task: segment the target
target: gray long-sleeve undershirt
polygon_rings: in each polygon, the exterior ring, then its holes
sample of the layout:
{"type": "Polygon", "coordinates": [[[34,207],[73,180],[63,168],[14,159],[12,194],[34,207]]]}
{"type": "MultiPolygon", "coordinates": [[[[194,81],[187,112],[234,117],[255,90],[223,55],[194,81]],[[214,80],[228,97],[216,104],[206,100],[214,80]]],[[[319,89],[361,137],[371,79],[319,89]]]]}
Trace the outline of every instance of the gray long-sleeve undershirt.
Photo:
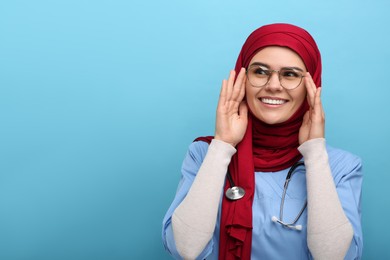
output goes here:
{"type": "MultiPolygon", "coordinates": [[[[319,138],[305,142],[298,148],[304,158],[306,168],[308,211],[307,241],[310,252],[315,259],[343,259],[350,245],[353,234],[353,229],[341,206],[330,170],[327,152],[325,146],[325,139],[319,138]]],[[[195,259],[205,247],[213,235],[217,219],[218,207],[221,197],[227,168],[236,149],[229,144],[214,139],[210,144],[207,153],[187,196],[175,210],[172,216],[172,227],[177,250],[184,259],[195,259]]]]}

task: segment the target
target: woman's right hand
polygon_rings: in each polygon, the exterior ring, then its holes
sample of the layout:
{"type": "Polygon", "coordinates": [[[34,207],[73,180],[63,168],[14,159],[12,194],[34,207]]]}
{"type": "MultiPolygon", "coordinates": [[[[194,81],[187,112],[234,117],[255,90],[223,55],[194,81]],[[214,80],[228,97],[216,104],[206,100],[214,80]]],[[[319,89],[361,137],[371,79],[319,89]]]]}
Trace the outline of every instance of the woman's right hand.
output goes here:
{"type": "Polygon", "coordinates": [[[228,80],[223,80],[217,109],[216,122],[216,127],[214,139],[220,140],[230,144],[234,147],[243,139],[247,127],[248,121],[247,116],[248,110],[246,102],[243,99],[245,95],[245,83],[246,79],[245,72],[245,68],[241,68],[241,69],[235,82],[234,81],[236,72],[233,70],[231,71],[228,80]]]}

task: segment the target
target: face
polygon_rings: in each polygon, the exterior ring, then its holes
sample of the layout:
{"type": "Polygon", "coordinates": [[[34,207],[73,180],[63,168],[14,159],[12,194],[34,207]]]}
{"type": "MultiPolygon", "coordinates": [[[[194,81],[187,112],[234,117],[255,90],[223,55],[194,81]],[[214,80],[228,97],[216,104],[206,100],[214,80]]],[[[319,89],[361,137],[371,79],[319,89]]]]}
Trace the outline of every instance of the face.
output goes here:
{"type": "MultiPolygon", "coordinates": [[[[246,80],[246,97],[247,103],[254,116],[260,120],[268,124],[275,124],[287,121],[298,109],[304,101],[306,97],[306,89],[303,78],[298,88],[287,90],[282,87],[280,83],[278,73],[272,73],[269,81],[265,86],[258,88],[252,86],[248,80],[246,80]]],[[[251,60],[248,67],[255,63],[259,63],[268,70],[279,70],[293,67],[302,70],[302,74],[306,73],[306,68],[300,56],[288,48],[275,46],[270,46],[259,51],[251,60]]]]}

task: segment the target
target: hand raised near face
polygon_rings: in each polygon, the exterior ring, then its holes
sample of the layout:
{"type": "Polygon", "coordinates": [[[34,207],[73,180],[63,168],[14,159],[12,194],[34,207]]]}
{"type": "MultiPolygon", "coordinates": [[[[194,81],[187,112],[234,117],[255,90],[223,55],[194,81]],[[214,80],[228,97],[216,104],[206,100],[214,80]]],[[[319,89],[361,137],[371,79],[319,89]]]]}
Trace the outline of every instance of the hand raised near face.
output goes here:
{"type": "Polygon", "coordinates": [[[228,80],[223,80],[218,104],[217,109],[215,134],[214,138],[230,144],[235,147],[243,138],[248,124],[247,116],[248,110],[246,102],[243,99],[245,95],[245,84],[246,78],[245,73],[245,69],[242,67],[235,82],[235,70],[231,70],[228,80]]]}
{"type": "Polygon", "coordinates": [[[299,143],[301,144],[309,140],[316,138],[323,138],[325,133],[325,116],[321,100],[321,87],[317,88],[310,74],[308,72],[305,76],[305,84],[307,92],[307,101],[309,105],[309,109],[304,116],[302,125],[299,132],[299,143]]]}

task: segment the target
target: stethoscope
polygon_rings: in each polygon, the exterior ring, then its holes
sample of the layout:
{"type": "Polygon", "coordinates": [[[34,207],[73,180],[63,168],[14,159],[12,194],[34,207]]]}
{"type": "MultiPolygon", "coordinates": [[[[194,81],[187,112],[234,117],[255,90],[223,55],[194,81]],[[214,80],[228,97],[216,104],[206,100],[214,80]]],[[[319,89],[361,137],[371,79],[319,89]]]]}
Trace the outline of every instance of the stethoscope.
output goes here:
{"type": "MultiPolygon", "coordinates": [[[[286,192],[291,178],[296,168],[305,164],[301,161],[298,161],[291,167],[286,177],[284,185],[280,208],[279,219],[275,216],[272,217],[271,220],[276,223],[280,223],[283,226],[287,228],[294,229],[299,231],[302,230],[302,225],[296,225],[296,223],[299,219],[303,213],[307,206],[307,201],[306,201],[298,214],[295,219],[291,223],[287,223],[283,222],[283,211],[286,192]]],[[[231,176],[230,172],[228,170],[227,174],[227,178],[230,184],[230,188],[227,189],[225,193],[226,198],[230,200],[238,200],[244,197],[246,191],[241,187],[235,185],[231,176]]]]}

